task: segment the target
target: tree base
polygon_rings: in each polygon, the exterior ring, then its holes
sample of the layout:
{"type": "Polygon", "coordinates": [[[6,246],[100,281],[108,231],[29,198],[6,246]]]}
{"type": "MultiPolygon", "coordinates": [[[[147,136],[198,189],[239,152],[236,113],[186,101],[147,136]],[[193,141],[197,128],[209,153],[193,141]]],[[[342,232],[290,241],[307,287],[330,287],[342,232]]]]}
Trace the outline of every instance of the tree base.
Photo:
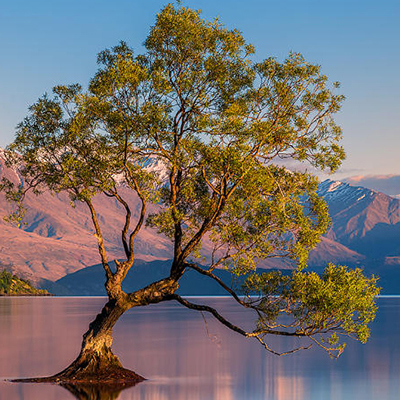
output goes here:
{"type": "Polygon", "coordinates": [[[60,384],[106,384],[111,385],[116,384],[120,385],[125,383],[134,384],[144,381],[145,378],[128,369],[123,368],[117,356],[115,356],[109,348],[103,348],[101,353],[90,351],[83,351],[73,363],[61,372],[55,375],[47,377],[31,378],[17,379],[12,382],[33,382],[42,383],[46,382],[60,384]]]}
{"type": "Polygon", "coordinates": [[[111,385],[116,384],[120,385],[129,384],[135,384],[146,380],[145,378],[128,369],[122,368],[115,368],[113,369],[108,369],[94,373],[80,372],[74,375],[67,374],[65,375],[61,373],[59,374],[47,377],[29,378],[14,379],[10,381],[12,382],[41,383],[70,384],[104,384],[111,385]]]}

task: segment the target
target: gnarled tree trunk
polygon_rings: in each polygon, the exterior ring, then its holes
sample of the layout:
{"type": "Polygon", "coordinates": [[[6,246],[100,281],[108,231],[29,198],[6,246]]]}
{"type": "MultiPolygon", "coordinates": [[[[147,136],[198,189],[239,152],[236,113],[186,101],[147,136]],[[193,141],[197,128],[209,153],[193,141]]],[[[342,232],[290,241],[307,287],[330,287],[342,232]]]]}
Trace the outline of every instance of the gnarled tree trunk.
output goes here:
{"type": "Polygon", "coordinates": [[[81,350],[78,356],[66,369],[55,375],[47,377],[16,380],[16,381],[69,383],[90,382],[114,383],[114,384],[131,382],[132,383],[137,383],[145,379],[134,372],[123,367],[118,358],[113,352],[111,348],[112,342],[112,331],[115,324],[125,311],[132,307],[128,301],[121,296],[119,299],[110,299],[103,308],[101,312],[89,326],[88,332],[84,333],[81,350]]]}
{"type": "Polygon", "coordinates": [[[88,330],[83,337],[82,347],[80,353],[74,362],[64,370],[52,377],[63,381],[100,381],[104,382],[111,381],[116,382],[121,381],[133,381],[138,382],[144,380],[144,378],[130,370],[123,368],[117,356],[113,354],[111,347],[113,339],[112,336],[112,331],[115,324],[125,311],[129,309],[129,305],[126,301],[110,299],[103,308],[101,312],[90,325],[88,330]]]}
{"type": "Polygon", "coordinates": [[[117,356],[113,354],[111,347],[113,340],[112,335],[113,327],[124,312],[133,307],[146,305],[172,299],[173,294],[178,288],[178,281],[169,277],[155,282],[131,294],[127,294],[121,290],[121,280],[107,281],[107,291],[109,295],[109,300],[95,319],[89,326],[88,330],[83,337],[81,350],[78,356],[66,369],[55,375],[46,377],[13,380],[17,382],[50,382],[64,384],[97,383],[126,386],[143,381],[145,378],[122,366],[117,356]]]}

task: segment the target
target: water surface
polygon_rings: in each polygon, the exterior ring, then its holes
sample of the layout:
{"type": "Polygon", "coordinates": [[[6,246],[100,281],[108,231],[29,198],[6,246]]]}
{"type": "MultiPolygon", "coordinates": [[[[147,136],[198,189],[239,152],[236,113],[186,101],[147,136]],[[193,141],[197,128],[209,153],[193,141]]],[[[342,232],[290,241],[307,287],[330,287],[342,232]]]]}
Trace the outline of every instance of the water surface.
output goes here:
{"type": "MultiPolygon", "coordinates": [[[[175,303],[167,303],[131,310],[122,317],[115,329],[114,350],[125,366],[149,379],[145,382],[117,393],[97,392],[74,395],[64,388],[50,384],[4,383],[4,379],[50,375],[60,371],[77,356],[83,332],[105,302],[105,298],[3,298],[0,303],[0,400],[63,400],[80,398],[129,400],[187,400],[309,400],[350,399],[355,400],[398,399],[400,391],[400,298],[380,298],[378,317],[372,327],[372,337],[366,346],[350,341],[344,354],[337,360],[333,360],[323,351],[313,349],[280,358],[268,353],[254,340],[247,339],[229,330],[208,316],[206,325],[199,312],[188,310],[175,303]]],[[[227,299],[193,299],[193,301],[211,304],[218,307],[223,315],[250,329],[249,315],[227,299]]],[[[274,337],[268,343],[281,351],[303,343],[296,339],[274,337]]]]}

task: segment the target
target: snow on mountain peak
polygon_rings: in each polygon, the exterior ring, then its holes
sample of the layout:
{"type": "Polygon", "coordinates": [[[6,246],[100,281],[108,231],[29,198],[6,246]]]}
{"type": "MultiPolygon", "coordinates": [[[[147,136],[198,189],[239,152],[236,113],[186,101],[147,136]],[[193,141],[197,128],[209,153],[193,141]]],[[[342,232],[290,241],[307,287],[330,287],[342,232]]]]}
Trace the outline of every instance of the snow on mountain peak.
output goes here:
{"type": "Polygon", "coordinates": [[[327,188],[327,192],[331,192],[335,190],[341,185],[342,185],[342,182],[339,181],[335,181],[330,184],[328,190],[327,188]]]}
{"type": "Polygon", "coordinates": [[[328,201],[339,201],[343,203],[357,202],[363,200],[367,200],[374,196],[375,192],[369,189],[363,187],[355,186],[339,181],[333,181],[328,179],[322,182],[319,186],[318,190],[318,194],[328,201]]]}
{"type": "Polygon", "coordinates": [[[168,171],[166,166],[164,162],[161,160],[154,157],[150,157],[152,158],[149,158],[147,164],[146,162],[145,168],[147,172],[151,172],[155,173],[158,178],[161,182],[166,182],[168,179],[168,171]]]}

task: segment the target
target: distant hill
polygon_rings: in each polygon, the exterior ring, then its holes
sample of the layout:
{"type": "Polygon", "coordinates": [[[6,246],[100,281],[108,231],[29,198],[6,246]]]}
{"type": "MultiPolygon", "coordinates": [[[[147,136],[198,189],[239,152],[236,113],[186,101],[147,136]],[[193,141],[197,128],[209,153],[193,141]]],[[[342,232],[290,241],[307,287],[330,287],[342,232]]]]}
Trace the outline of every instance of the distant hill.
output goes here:
{"type": "MultiPolygon", "coordinates": [[[[77,202],[75,209],[71,207],[69,198],[65,195],[52,195],[45,193],[38,197],[29,192],[26,198],[27,212],[24,225],[19,228],[5,223],[1,217],[10,212],[10,207],[0,193],[0,262],[11,272],[28,279],[35,283],[45,280],[54,282],[66,275],[100,262],[90,216],[85,205],[77,202]]],[[[124,214],[120,204],[105,196],[99,196],[94,200],[105,239],[105,244],[111,259],[124,257],[120,235],[124,214]]],[[[146,261],[165,260],[171,257],[172,251],[171,241],[153,229],[146,227],[139,234],[135,241],[135,249],[136,257],[146,261]]],[[[312,252],[310,259],[312,265],[335,261],[352,264],[363,261],[363,256],[329,239],[323,239],[320,245],[321,251],[312,252]]],[[[0,148],[0,179],[4,176],[17,183],[21,181],[18,172],[6,167],[2,150],[0,148]]],[[[292,264],[276,260],[266,260],[261,266],[267,268],[292,268],[292,264]]],[[[139,203],[136,197],[128,196],[133,214],[132,219],[137,218],[139,214],[139,203]]],[[[208,257],[211,252],[207,242],[203,250],[203,256],[208,257]]],[[[154,206],[149,206],[149,212],[154,211],[154,206]]]]}
{"type": "MultiPolygon", "coordinates": [[[[66,276],[57,281],[55,286],[53,286],[53,292],[58,295],[88,295],[105,296],[106,292],[104,287],[105,277],[104,271],[102,265],[98,264],[81,270],[66,276]]],[[[148,262],[141,260],[136,260],[134,265],[123,282],[122,288],[127,292],[131,292],[144,287],[154,281],[167,277],[171,266],[171,260],[160,260],[148,262]]],[[[198,296],[227,295],[226,291],[214,281],[192,270],[188,270],[179,282],[179,286],[178,293],[181,295],[198,296]]],[[[233,280],[231,274],[225,270],[215,270],[214,273],[227,284],[231,287],[239,287],[243,281],[243,277],[233,280]]]]}
{"type": "MultiPolygon", "coordinates": [[[[317,247],[310,254],[310,267],[321,272],[328,262],[362,267],[368,275],[374,274],[380,276],[380,284],[383,288],[382,294],[395,294],[400,293],[400,201],[384,194],[361,187],[356,187],[345,183],[326,180],[319,186],[319,193],[326,201],[329,207],[332,223],[330,228],[317,247]]],[[[96,265],[66,276],[56,282],[59,286],[59,290],[67,290],[71,294],[105,294],[104,285],[104,273],[100,265],[96,265]]],[[[170,262],[166,260],[147,263],[142,260],[137,263],[126,279],[125,289],[130,291],[138,288],[154,279],[159,279],[168,273],[170,262]]],[[[207,279],[200,277],[188,274],[182,282],[180,289],[181,294],[192,295],[205,294],[223,294],[223,290],[213,283],[209,286],[207,279]]],[[[219,271],[220,277],[229,285],[231,278],[227,271],[219,271]]],[[[280,262],[272,262],[268,265],[278,269],[291,267],[280,262]]]]}
{"type": "Polygon", "coordinates": [[[42,290],[34,288],[28,280],[22,279],[15,275],[13,275],[4,269],[0,274],[0,296],[23,295],[33,295],[37,296],[50,295],[46,290],[42,290]]]}
{"type": "Polygon", "coordinates": [[[400,294],[400,200],[377,191],[358,186],[353,186],[343,182],[326,180],[319,187],[319,194],[324,198],[328,205],[332,221],[331,227],[325,236],[336,243],[341,243],[344,247],[364,257],[357,264],[364,268],[366,273],[380,276],[379,285],[383,287],[382,294],[400,294]]]}
{"type": "Polygon", "coordinates": [[[352,186],[346,183],[330,181],[328,180],[319,185],[319,193],[327,202],[332,220],[331,228],[326,235],[326,237],[345,246],[369,259],[386,258],[400,255],[400,200],[370,189],[352,186]]]}

